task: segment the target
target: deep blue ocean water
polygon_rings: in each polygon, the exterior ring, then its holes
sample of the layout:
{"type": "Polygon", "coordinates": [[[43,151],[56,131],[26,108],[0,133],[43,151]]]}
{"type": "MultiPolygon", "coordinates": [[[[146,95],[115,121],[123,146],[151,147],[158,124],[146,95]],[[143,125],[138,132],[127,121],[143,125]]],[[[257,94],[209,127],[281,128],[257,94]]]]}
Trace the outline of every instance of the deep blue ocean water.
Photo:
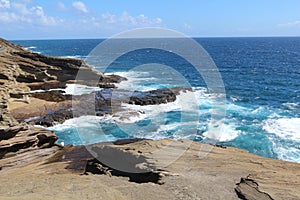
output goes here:
{"type": "MultiPolygon", "coordinates": [[[[203,46],[213,59],[221,74],[226,91],[227,104],[226,109],[226,117],[219,144],[245,149],[255,154],[267,157],[292,161],[300,162],[300,38],[200,38],[194,39],[203,46]]],[[[143,111],[144,115],[133,119],[123,121],[115,117],[106,117],[95,122],[88,117],[68,121],[64,124],[52,127],[59,137],[59,142],[75,145],[115,140],[121,138],[143,137],[155,139],[167,137],[176,138],[188,138],[197,141],[203,141],[211,115],[209,113],[211,106],[212,97],[207,93],[205,84],[186,61],[173,56],[172,53],[149,49],[145,49],[126,54],[117,59],[106,71],[116,73],[128,77],[128,81],[120,84],[120,88],[135,90],[147,90],[159,88],[176,86],[176,81],[165,82],[156,78],[159,70],[150,71],[146,72],[138,68],[128,71],[132,67],[151,62],[159,63],[170,66],[184,76],[192,86],[199,101],[199,110],[200,116],[195,130],[195,124],[181,121],[182,112],[178,110],[178,105],[174,103],[158,106],[147,106],[142,108],[138,106],[126,106],[130,109],[143,111]],[[102,132],[99,134],[99,126],[102,132]]],[[[85,59],[92,49],[100,43],[103,39],[81,39],[79,40],[48,40],[12,41],[24,46],[33,51],[53,56],[72,57],[85,59]]],[[[184,93],[179,99],[186,99],[184,93]]]]}

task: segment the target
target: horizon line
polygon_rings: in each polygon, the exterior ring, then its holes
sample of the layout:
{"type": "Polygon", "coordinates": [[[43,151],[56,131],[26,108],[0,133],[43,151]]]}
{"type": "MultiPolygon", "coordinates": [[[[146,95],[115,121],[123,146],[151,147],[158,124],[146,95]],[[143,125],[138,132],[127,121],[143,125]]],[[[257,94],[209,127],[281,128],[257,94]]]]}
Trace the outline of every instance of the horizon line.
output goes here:
{"type": "MultiPolygon", "coordinates": [[[[189,36],[190,38],[199,39],[207,39],[212,38],[210,39],[219,38],[296,38],[300,37],[300,35],[290,36],[281,36],[271,35],[269,36],[189,36]]],[[[110,37],[88,37],[84,38],[42,38],[32,39],[34,38],[26,39],[10,39],[2,38],[9,41],[23,41],[28,40],[26,41],[43,40],[94,40],[92,39],[97,40],[97,39],[102,40],[110,39],[110,37]]],[[[144,38],[147,39],[157,39],[161,37],[156,37],[158,38],[144,38]]],[[[118,38],[121,39],[133,39],[131,38],[118,38]]]]}

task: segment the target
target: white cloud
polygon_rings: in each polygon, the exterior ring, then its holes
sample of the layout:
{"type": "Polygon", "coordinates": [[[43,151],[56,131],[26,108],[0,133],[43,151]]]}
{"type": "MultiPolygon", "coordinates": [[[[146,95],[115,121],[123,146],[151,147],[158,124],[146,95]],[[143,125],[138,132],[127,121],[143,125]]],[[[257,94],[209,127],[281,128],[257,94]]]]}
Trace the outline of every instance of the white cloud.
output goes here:
{"type": "Polygon", "coordinates": [[[84,13],[88,13],[88,10],[86,6],[83,2],[79,1],[76,1],[72,3],[73,7],[77,10],[84,13]]]}
{"type": "Polygon", "coordinates": [[[15,12],[20,13],[18,14],[27,15],[31,13],[29,11],[26,4],[22,3],[12,3],[12,11],[15,12]]]}
{"type": "Polygon", "coordinates": [[[115,23],[117,21],[116,17],[117,18],[116,16],[110,13],[105,13],[103,14],[102,15],[102,19],[108,23],[111,24],[115,23]]]}
{"type": "Polygon", "coordinates": [[[144,14],[132,15],[126,12],[116,14],[109,12],[105,13],[89,12],[88,8],[80,1],[75,1],[68,4],[64,3],[60,0],[57,1],[57,7],[56,11],[64,11],[69,12],[66,18],[62,17],[65,15],[55,17],[48,14],[46,8],[34,3],[37,1],[25,0],[17,0],[13,1],[5,0],[0,0],[0,21],[1,33],[4,34],[10,32],[20,32],[21,35],[24,31],[30,35],[42,35],[41,38],[48,34],[48,37],[55,37],[56,34],[67,35],[74,32],[74,27],[80,27],[80,30],[76,30],[77,37],[94,36],[96,34],[105,34],[109,35],[132,28],[139,28],[153,26],[161,26],[162,22],[162,19],[157,17],[149,17],[144,14]],[[72,8],[83,14],[84,15],[76,15],[72,10],[72,8]],[[16,30],[23,30],[21,32],[16,30]],[[3,2],[9,2],[4,4],[3,2]]]}
{"type": "Polygon", "coordinates": [[[58,2],[57,5],[59,10],[63,11],[67,10],[67,9],[66,5],[62,2],[58,2]]]}
{"type": "Polygon", "coordinates": [[[162,26],[162,19],[156,17],[152,18],[143,14],[137,15],[131,15],[126,12],[119,14],[115,14],[108,12],[101,14],[90,13],[86,15],[80,15],[76,21],[70,21],[66,26],[70,27],[71,30],[75,26],[80,28],[80,33],[84,35],[95,35],[101,35],[105,34],[107,36],[130,29],[136,28],[153,27],[157,27],[162,26]]]}
{"type": "Polygon", "coordinates": [[[184,23],[183,25],[185,29],[191,29],[192,28],[191,25],[187,24],[189,23],[184,23]]]}
{"type": "Polygon", "coordinates": [[[105,23],[110,24],[125,26],[130,27],[136,27],[155,26],[161,24],[162,20],[161,18],[150,18],[146,16],[143,14],[141,14],[137,16],[132,16],[127,13],[128,12],[123,12],[122,14],[118,16],[108,12],[103,14],[102,15],[102,21],[103,19],[105,23]]]}
{"type": "Polygon", "coordinates": [[[279,27],[300,27],[300,20],[296,20],[298,21],[289,22],[284,24],[278,24],[279,27]]]}
{"type": "Polygon", "coordinates": [[[159,24],[162,23],[162,19],[160,18],[155,18],[155,23],[159,24]]]}
{"type": "Polygon", "coordinates": [[[39,6],[34,6],[36,7],[32,7],[30,10],[32,17],[36,16],[37,18],[38,16],[38,22],[39,22],[43,25],[55,25],[56,23],[56,21],[54,17],[52,17],[45,15],[43,7],[39,6]]]}
{"type": "Polygon", "coordinates": [[[16,14],[7,12],[2,12],[0,16],[0,22],[9,23],[9,22],[13,22],[18,20],[18,16],[16,14]]]}
{"type": "Polygon", "coordinates": [[[120,16],[118,21],[124,25],[141,26],[149,26],[161,23],[162,20],[159,18],[153,18],[155,19],[149,18],[143,14],[141,14],[137,16],[132,16],[127,13],[128,12],[122,12],[124,13],[120,16]]]}
{"type": "Polygon", "coordinates": [[[37,25],[46,25],[46,26],[50,25],[54,25],[59,21],[53,17],[49,16],[46,15],[42,6],[33,6],[28,8],[27,2],[22,2],[24,3],[12,3],[10,7],[10,9],[7,9],[5,12],[1,12],[0,18],[0,22],[7,23],[17,23],[19,22],[22,26],[30,24],[37,25]]]}
{"type": "Polygon", "coordinates": [[[10,8],[10,1],[8,0],[0,0],[0,9],[6,9],[10,8]]]}

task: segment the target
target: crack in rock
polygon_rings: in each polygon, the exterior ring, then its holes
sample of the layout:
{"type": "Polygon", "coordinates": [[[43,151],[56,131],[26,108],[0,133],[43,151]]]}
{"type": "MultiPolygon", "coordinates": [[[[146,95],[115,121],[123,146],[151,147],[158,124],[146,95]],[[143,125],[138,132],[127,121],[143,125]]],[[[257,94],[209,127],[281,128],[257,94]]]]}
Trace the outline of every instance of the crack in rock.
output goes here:
{"type": "Polygon", "coordinates": [[[247,178],[241,178],[241,179],[239,183],[237,183],[237,188],[236,186],[235,190],[239,198],[245,200],[258,200],[256,199],[265,200],[274,200],[268,193],[260,191],[258,183],[254,180],[249,178],[250,175],[248,175],[247,178]]]}

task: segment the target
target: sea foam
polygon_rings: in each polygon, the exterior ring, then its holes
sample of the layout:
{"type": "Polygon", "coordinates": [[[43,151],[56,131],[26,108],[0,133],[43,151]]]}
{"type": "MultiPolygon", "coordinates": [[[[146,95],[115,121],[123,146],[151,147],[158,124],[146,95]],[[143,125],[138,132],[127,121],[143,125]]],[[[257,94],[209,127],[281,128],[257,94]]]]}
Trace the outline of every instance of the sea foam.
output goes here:
{"type": "Polygon", "coordinates": [[[264,122],[263,129],[269,133],[270,133],[274,134],[283,139],[293,140],[296,141],[300,141],[300,118],[281,118],[277,119],[269,119],[264,122]]]}

